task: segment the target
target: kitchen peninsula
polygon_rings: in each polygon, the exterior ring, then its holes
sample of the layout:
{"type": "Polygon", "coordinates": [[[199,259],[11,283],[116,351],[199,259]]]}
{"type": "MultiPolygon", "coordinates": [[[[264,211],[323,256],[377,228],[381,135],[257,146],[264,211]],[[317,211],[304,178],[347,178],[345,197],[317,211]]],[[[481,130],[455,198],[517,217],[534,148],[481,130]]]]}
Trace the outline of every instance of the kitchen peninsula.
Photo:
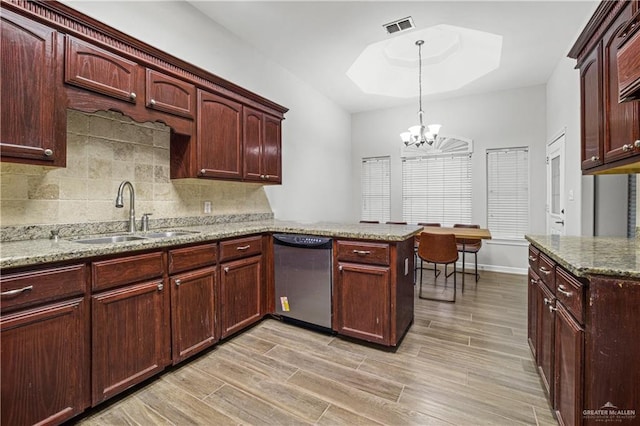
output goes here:
{"type": "MultiPolygon", "coordinates": [[[[2,424],[29,424],[44,420],[60,423],[104,401],[213,345],[274,313],[274,276],[272,233],[312,234],[333,237],[333,308],[332,329],[339,334],[388,346],[397,346],[413,321],[413,259],[414,236],[423,228],[416,226],[316,223],[303,224],[259,218],[263,220],[203,222],[207,218],[196,218],[191,224],[179,219],[166,238],[152,238],[158,224],[148,233],[134,234],[141,239],[86,245],[82,231],[102,229],[102,236],[109,225],[56,226],[62,230],[56,239],[46,238],[52,227],[3,228],[2,254],[0,258],[2,301],[2,424]],[[6,241],[19,235],[31,235],[31,240],[6,241]],[[41,353],[47,353],[48,363],[42,363],[41,353]],[[62,396],[53,402],[49,396],[53,394],[62,396]]],[[[131,235],[119,229],[126,224],[118,222],[114,225],[119,235],[131,235]]]]}
{"type": "Polygon", "coordinates": [[[604,421],[611,421],[610,410],[615,410],[623,424],[636,424],[639,418],[640,346],[638,341],[640,294],[640,239],[564,236],[551,235],[541,236],[526,236],[531,244],[529,249],[528,336],[530,347],[551,404],[561,424],[597,424],[604,421]]]}

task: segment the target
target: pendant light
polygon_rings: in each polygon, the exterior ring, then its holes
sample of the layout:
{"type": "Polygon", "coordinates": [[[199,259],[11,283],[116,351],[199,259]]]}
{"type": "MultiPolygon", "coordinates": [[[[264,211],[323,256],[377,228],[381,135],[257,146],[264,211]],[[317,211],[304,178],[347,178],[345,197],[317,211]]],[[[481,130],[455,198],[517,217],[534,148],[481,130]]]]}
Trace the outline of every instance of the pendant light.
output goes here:
{"type": "Polygon", "coordinates": [[[418,113],[419,121],[419,125],[411,126],[408,131],[400,134],[402,140],[406,146],[414,145],[418,147],[425,144],[432,145],[437,138],[441,125],[437,124],[432,124],[425,127],[423,123],[423,117],[424,113],[422,107],[422,56],[421,52],[424,41],[422,40],[418,40],[414,43],[418,46],[419,70],[419,109],[418,113]]]}

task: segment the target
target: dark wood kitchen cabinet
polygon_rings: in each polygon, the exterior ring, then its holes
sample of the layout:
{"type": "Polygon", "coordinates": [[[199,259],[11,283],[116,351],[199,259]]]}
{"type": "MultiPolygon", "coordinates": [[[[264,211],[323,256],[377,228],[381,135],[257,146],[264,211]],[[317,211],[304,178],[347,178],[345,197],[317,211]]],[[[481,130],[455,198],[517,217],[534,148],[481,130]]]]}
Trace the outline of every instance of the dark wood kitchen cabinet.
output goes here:
{"type": "Polygon", "coordinates": [[[243,152],[244,156],[243,173],[245,180],[250,180],[262,182],[281,183],[281,119],[275,118],[254,109],[247,107],[243,107],[243,152]]]}
{"type": "Polygon", "coordinates": [[[265,295],[263,273],[262,236],[255,236],[246,238],[224,241],[220,243],[220,266],[221,270],[220,289],[221,333],[222,339],[241,330],[260,320],[264,313],[264,299],[265,295]]]}
{"type": "Polygon", "coordinates": [[[618,73],[620,100],[627,101],[640,100],[640,10],[638,10],[621,31],[622,44],[618,50],[617,63],[618,61],[618,73]]]}
{"type": "Polygon", "coordinates": [[[638,3],[627,1],[603,1],[594,14],[591,20],[571,50],[569,56],[577,59],[580,70],[581,106],[582,166],[583,174],[600,173],[632,173],[640,170],[640,102],[619,102],[619,88],[618,57],[619,49],[626,34],[624,30],[631,19],[638,3]]]}
{"type": "Polygon", "coordinates": [[[198,89],[197,126],[197,163],[200,177],[212,177],[241,180],[242,176],[242,105],[225,97],[198,89]]]}
{"type": "Polygon", "coordinates": [[[339,240],[334,243],[333,308],[332,329],[340,334],[387,346],[396,346],[413,321],[414,288],[413,281],[413,238],[401,242],[387,243],[339,240]]]}
{"type": "Polygon", "coordinates": [[[63,36],[53,29],[4,9],[0,18],[1,33],[0,38],[0,101],[0,153],[2,161],[61,167],[66,166],[66,109],[58,107],[65,104],[65,95],[61,85],[62,73],[63,36]]]}
{"type": "Polygon", "coordinates": [[[165,287],[163,253],[157,252],[107,260],[92,263],[92,285],[94,289],[110,289],[92,294],[92,405],[95,405],[152,376],[165,368],[170,358],[169,298],[165,287]]]}
{"type": "Polygon", "coordinates": [[[218,334],[216,328],[217,279],[218,269],[214,266],[217,261],[217,244],[214,243],[169,250],[169,264],[171,292],[172,363],[176,364],[212,345],[218,340],[218,334]]]}
{"type": "Polygon", "coordinates": [[[136,63],[91,44],[67,35],[65,54],[65,83],[135,104],[140,94],[139,79],[139,68],[136,63]]]}
{"type": "Polygon", "coordinates": [[[560,424],[567,425],[581,424],[582,394],[583,385],[582,381],[584,334],[582,327],[571,315],[562,303],[558,303],[556,312],[554,358],[555,385],[554,396],[554,406],[560,424]]]}
{"type": "Polygon", "coordinates": [[[536,356],[538,369],[544,386],[550,399],[553,400],[554,394],[554,355],[555,321],[555,298],[542,280],[538,280],[538,292],[537,333],[537,343],[536,356]]]}
{"type": "Polygon", "coordinates": [[[193,119],[195,115],[196,103],[196,89],[194,85],[185,81],[172,77],[151,69],[146,69],[146,78],[145,105],[149,108],[188,118],[193,119]]]}
{"type": "Polygon", "coordinates": [[[0,317],[1,399],[0,424],[13,426],[39,424],[59,424],[82,412],[89,404],[90,371],[89,366],[89,308],[86,296],[86,277],[84,264],[15,273],[3,271],[0,283],[2,290],[2,313],[0,317]]]}
{"type": "Polygon", "coordinates": [[[538,287],[539,278],[531,268],[529,268],[528,275],[528,316],[529,320],[528,322],[527,337],[528,343],[535,359],[537,359],[537,334],[538,328],[537,323],[538,313],[540,309],[539,306],[540,301],[538,295],[539,294],[538,287]]]}

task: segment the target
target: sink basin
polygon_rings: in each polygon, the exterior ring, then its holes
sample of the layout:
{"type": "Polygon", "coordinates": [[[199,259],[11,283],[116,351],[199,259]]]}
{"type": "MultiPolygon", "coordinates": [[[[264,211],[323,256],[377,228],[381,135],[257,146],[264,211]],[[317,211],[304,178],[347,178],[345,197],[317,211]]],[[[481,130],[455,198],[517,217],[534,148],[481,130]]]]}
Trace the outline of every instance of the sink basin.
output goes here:
{"type": "Polygon", "coordinates": [[[114,236],[109,236],[92,238],[73,240],[75,242],[83,244],[107,244],[125,242],[147,239],[145,237],[130,235],[116,235],[114,236]]]}
{"type": "Polygon", "coordinates": [[[144,235],[148,238],[163,238],[174,237],[193,234],[198,233],[197,231],[166,231],[162,232],[153,232],[145,234],[144,235]]]}

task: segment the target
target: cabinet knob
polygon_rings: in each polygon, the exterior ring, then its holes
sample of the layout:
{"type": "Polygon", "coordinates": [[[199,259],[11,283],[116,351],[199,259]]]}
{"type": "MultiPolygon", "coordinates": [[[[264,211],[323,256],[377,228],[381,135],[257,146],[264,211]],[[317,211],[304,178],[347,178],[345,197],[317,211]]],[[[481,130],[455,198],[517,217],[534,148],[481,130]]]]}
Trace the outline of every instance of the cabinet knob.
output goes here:
{"type": "MultiPolygon", "coordinates": [[[[45,149],[44,151],[44,155],[47,157],[51,157],[53,154],[53,150],[49,149],[45,149]]],[[[639,140],[638,142],[640,142],[639,140]]]]}
{"type": "Polygon", "coordinates": [[[228,273],[229,271],[229,267],[225,267],[224,270],[225,273],[228,273]]]}
{"type": "Polygon", "coordinates": [[[640,138],[638,141],[637,139],[634,143],[634,146],[635,148],[640,149],[640,138]]]}
{"type": "Polygon", "coordinates": [[[622,148],[623,152],[627,152],[632,150],[633,149],[633,145],[631,144],[626,144],[622,146],[622,148]]]}
{"type": "Polygon", "coordinates": [[[551,299],[550,301],[549,299],[545,297],[543,300],[545,305],[549,305],[551,303],[551,299]]]}
{"type": "Polygon", "coordinates": [[[570,297],[572,296],[572,292],[566,291],[566,287],[565,289],[564,285],[561,284],[557,287],[557,291],[566,296],[566,297],[570,297]]]}
{"type": "Polygon", "coordinates": [[[206,171],[205,169],[201,169],[200,172],[201,175],[203,175],[207,172],[206,171]]]}
{"type": "Polygon", "coordinates": [[[260,178],[264,180],[265,179],[265,175],[260,175],[260,178]]]}
{"type": "Polygon", "coordinates": [[[150,101],[150,105],[153,106],[157,105],[156,104],[156,103],[155,99],[151,99],[150,101]]]}
{"type": "Polygon", "coordinates": [[[534,285],[536,284],[536,280],[532,278],[531,280],[530,278],[530,282],[533,286],[534,285]]]}
{"type": "Polygon", "coordinates": [[[164,287],[165,286],[161,283],[160,283],[157,285],[158,291],[162,291],[164,287]]]}
{"type": "Polygon", "coordinates": [[[595,162],[599,160],[599,156],[592,156],[591,159],[592,162],[595,162]]]}
{"type": "Polygon", "coordinates": [[[175,280],[175,282],[176,286],[180,286],[181,285],[181,281],[182,280],[179,279],[175,280]]]}
{"type": "Polygon", "coordinates": [[[137,97],[136,93],[135,92],[131,92],[129,96],[131,100],[134,100],[135,101],[137,97]]]}
{"type": "Polygon", "coordinates": [[[338,268],[339,271],[343,271],[343,267],[341,264],[338,268]]]}
{"type": "Polygon", "coordinates": [[[549,312],[552,313],[555,311],[557,311],[557,308],[552,305],[549,305],[548,308],[549,308],[549,312]]]}
{"type": "Polygon", "coordinates": [[[270,179],[270,175],[266,175],[265,178],[266,179],[268,179],[266,180],[270,179]]]}

